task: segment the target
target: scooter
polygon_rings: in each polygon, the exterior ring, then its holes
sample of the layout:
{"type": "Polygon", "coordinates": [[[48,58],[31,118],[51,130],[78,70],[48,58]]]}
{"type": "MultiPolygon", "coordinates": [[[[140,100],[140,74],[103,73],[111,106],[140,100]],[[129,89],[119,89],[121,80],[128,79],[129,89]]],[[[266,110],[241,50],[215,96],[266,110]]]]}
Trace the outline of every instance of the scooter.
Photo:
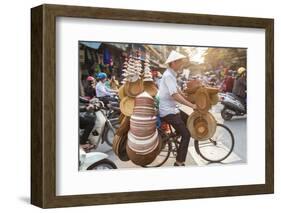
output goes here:
{"type": "Polygon", "coordinates": [[[232,93],[220,93],[219,95],[221,104],[224,105],[224,106],[221,112],[221,115],[224,120],[231,120],[233,116],[243,116],[246,114],[247,114],[246,106],[241,102],[237,96],[232,93]]]}
{"type": "MultiPolygon", "coordinates": [[[[119,125],[118,117],[114,117],[112,118],[108,116],[107,111],[108,110],[104,105],[102,101],[100,101],[97,99],[93,99],[89,101],[84,99],[82,98],[84,97],[80,97],[80,101],[86,103],[90,103],[94,105],[95,107],[94,112],[96,119],[95,124],[91,133],[88,138],[91,144],[95,145],[95,149],[96,148],[100,145],[98,144],[102,144],[105,142],[110,146],[112,146],[112,141],[116,130],[115,130],[119,125]]],[[[81,136],[84,130],[80,130],[80,134],[81,136]]],[[[112,109],[110,108],[109,108],[110,111],[112,109]]]]}
{"type": "Polygon", "coordinates": [[[94,152],[86,153],[81,147],[79,152],[80,156],[79,161],[79,171],[94,170],[116,169],[117,169],[117,166],[112,161],[108,159],[108,155],[104,153],[98,152],[94,152]]]}

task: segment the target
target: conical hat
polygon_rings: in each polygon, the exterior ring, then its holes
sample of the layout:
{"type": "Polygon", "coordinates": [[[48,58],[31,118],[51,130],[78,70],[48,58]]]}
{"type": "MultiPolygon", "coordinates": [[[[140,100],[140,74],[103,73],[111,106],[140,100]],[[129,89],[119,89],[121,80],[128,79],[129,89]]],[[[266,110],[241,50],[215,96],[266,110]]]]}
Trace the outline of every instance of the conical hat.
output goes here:
{"type": "Polygon", "coordinates": [[[217,94],[219,91],[219,89],[214,87],[206,87],[207,92],[210,94],[217,94]]]}
{"type": "Polygon", "coordinates": [[[198,89],[202,86],[201,82],[198,80],[192,80],[188,82],[187,82],[185,90],[186,93],[195,93],[197,90],[198,89]]]}
{"type": "Polygon", "coordinates": [[[195,94],[191,94],[187,93],[189,94],[184,93],[186,94],[185,99],[194,104],[195,102],[195,94]]]}
{"type": "Polygon", "coordinates": [[[154,82],[152,81],[144,81],[143,86],[144,84],[144,90],[149,94],[154,97],[157,94],[158,90],[154,82]]]}
{"type": "Polygon", "coordinates": [[[120,123],[120,127],[116,130],[116,134],[120,136],[124,135],[122,134],[127,134],[128,130],[129,132],[130,124],[130,117],[126,116],[125,115],[120,123]]]}
{"type": "Polygon", "coordinates": [[[120,105],[120,109],[123,114],[127,116],[131,116],[133,112],[135,99],[127,96],[128,97],[125,97],[121,100],[120,105]]]}
{"type": "Polygon", "coordinates": [[[201,87],[198,89],[197,90],[195,94],[195,103],[197,107],[197,110],[201,112],[201,113],[205,113],[208,112],[208,111],[211,107],[211,103],[209,97],[209,95],[206,89],[207,88],[201,87]]]}
{"type": "Polygon", "coordinates": [[[118,145],[119,145],[118,148],[118,156],[121,161],[128,161],[130,160],[127,154],[126,148],[127,144],[127,134],[126,134],[122,135],[122,136],[118,145]]]}
{"type": "Polygon", "coordinates": [[[150,152],[146,153],[139,153],[131,149],[130,146],[129,147],[127,142],[126,147],[127,154],[130,159],[133,163],[137,165],[144,166],[149,164],[152,163],[159,154],[161,150],[162,146],[162,142],[160,134],[159,134],[157,139],[155,143],[155,145],[150,152]]]}
{"type": "Polygon", "coordinates": [[[130,97],[135,97],[144,91],[143,83],[140,79],[135,82],[126,82],[125,87],[124,85],[125,93],[126,95],[130,97]]]}
{"type": "Polygon", "coordinates": [[[119,88],[118,93],[118,95],[121,101],[125,96],[126,96],[124,88],[124,85],[123,85],[119,88]]]}
{"type": "Polygon", "coordinates": [[[123,122],[122,121],[126,116],[121,112],[118,119],[119,123],[123,122]]]}
{"type": "Polygon", "coordinates": [[[189,116],[189,117],[187,121],[187,127],[189,130],[192,137],[197,140],[205,140],[211,138],[214,134],[216,130],[216,121],[214,117],[211,113],[202,114],[196,111],[189,116]]]}
{"type": "Polygon", "coordinates": [[[219,98],[218,94],[210,94],[209,97],[210,95],[210,100],[212,105],[216,105],[219,101],[219,98]]]}
{"type": "Polygon", "coordinates": [[[118,151],[119,145],[121,138],[121,136],[117,135],[115,135],[113,139],[112,149],[116,155],[118,155],[118,151]]]}
{"type": "Polygon", "coordinates": [[[169,64],[169,63],[177,60],[186,58],[186,56],[184,56],[184,55],[173,50],[172,52],[171,50],[171,52],[165,63],[165,64],[169,64]]]}
{"type": "Polygon", "coordinates": [[[114,153],[118,156],[120,160],[124,161],[128,161],[129,159],[128,155],[127,154],[126,148],[127,142],[127,134],[125,134],[121,136],[116,135],[114,136],[112,150],[113,148],[114,153]]]}

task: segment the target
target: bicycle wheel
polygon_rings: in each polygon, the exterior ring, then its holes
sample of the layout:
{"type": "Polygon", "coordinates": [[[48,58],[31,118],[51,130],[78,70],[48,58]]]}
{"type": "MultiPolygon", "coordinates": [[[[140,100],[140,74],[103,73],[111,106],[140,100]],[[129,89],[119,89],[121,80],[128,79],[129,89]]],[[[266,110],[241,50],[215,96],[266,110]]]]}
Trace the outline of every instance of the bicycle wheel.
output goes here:
{"type": "Polygon", "coordinates": [[[154,161],[150,164],[145,166],[141,166],[147,168],[155,167],[159,167],[163,165],[168,159],[170,155],[172,147],[170,142],[167,140],[163,140],[163,142],[161,151],[154,161]]]}
{"type": "Polygon", "coordinates": [[[234,138],[233,134],[230,129],[226,126],[222,124],[217,124],[217,128],[215,133],[213,137],[207,140],[203,141],[201,141],[195,140],[195,148],[197,153],[205,160],[213,163],[218,162],[220,162],[224,160],[230,155],[233,150],[234,146],[234,138]]]}
{"type": "Polygon", "coordinates": [[[104,139],[107,144],[112,147],[113,142],[113,138],[114,138],[116,132],[116,128],[120,127],[119,126],[119,122],[117,120],[116,122],[112,122],[111,125],[112,126],[106,125],[104,132],[104,139]]]}

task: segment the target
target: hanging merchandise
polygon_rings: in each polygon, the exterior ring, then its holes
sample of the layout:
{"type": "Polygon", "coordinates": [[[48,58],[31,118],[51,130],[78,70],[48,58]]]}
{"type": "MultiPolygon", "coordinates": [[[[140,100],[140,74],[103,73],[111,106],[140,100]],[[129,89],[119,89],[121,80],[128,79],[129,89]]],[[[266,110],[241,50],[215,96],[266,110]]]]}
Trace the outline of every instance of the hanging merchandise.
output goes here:
{"type": "Polygon", "coordinates": [[[157,92],[157,88],[154,83],[153,80],[149,65],[149,58],[146,58],[144,72],[142,68],[142,61],[137,53],[137,57],[129,56],[129,59],[124,61],[122,73],[124,84],[119,89],[118,94],[121,101],[120,106],[121,113],[119,120],[121,124],[115,133],[119,135],[113,139],[113,147],[114,151],[121,160],[129,158],[131,161],[137,165],[144,166],[151,163],[157,156],[160,152],[162,142],[157,129],[157,120],[154,100],[152,96],[155,96],[157,92]],[[146,91],[144,91],[144,85],[146,85],[146,91]],[[121,140],[127,136],[127,140],[121,140]],[[126,147],[126,153],[124,153],[124,147],[126,147]]]}
{"type": "Polygon", "coordinates": [[[155,97],[158,91],[157,86],[156,86],[154,81],[152,75],[150,67],[150,60],[148,55],[147,55],[144,63],[144,67],[143,80],[144,90],[150,94],[151,96],[155,97]]]}
{"type": "Polygon", "coordinates": [[[126,76],[127,76],[128,61],[128,59],[126,56],[124,61],[122,70],[121,74],[122,78],[121,83],[123,86],[127,80],[126,76]]]}
{"type": "Polygon", "coordinates": [[[217,124],[215,119],[209,111],[211,108],[211,106],[217,104],[218,100],[218,89],[216,88],[207,87],[203,86],[199,80],[193,80],[188,82],[184,91],[186,99],[192,103],[196,104],[197,110],[192,113],[189,117],[187,123],[187,127],[191,134],[191,136],[197,140],[205,140],[212,137],[215,133],[217,124]]]}
{"type": "Polygon", "coordinates": [[[140,77],[142,68],[142,66],[139,58],[134,59],[132,56],[133,55],[130,55],[127,68],[123,74],[123,75],[126,79],[126,81],[124,85],[125,93],[127,96],[131,97],[135,97],[142,92],[143,92],[144,88],[143,87],[143,82],[140,77]]]}
{"type": "Polygon", "coordinates": [[[133,113],[130,119],[130,129],[128,133],[127,146],[126,145],[127,154],[130,160],[136,164],[142,166],[149,164],[155,159],[160,152],[161,146],[161,142],[160,137],[156,128],[157,120],[155,109],[154,99],[145,91],[136,97],[135,102],[135,106],[133,110],[133,113]]]}
{"type": "Polygon", "coordinates": [[[217,123],[214,117],[211,113],[207,112],[208,113],[203,114],[197,111],[194,111],[189,117],[187,123],[187,127],[189,130],[192,137],[197,140],[202,141],[200,140],[205,140],[210,138],[215,134],[216,128],[217,123]]]}
{"type": "Polygon", "coordinates": [[[123,114],[127,116],[131,116],[133,112],[134,105],[135,99],[131,97],[126,96],[126,97],[123,98],[120,103],[120,110],[123,114]]]}
{"type": "Polygon", "coordinates": [[[128,65],[127,69],[125,73],[126,73],[126,78],[127,82],[133,82],[137,81],[140,77],[139,68],[142,68],[138,66],[140,65],[137,65],[138,61],[134,59],[132,55],[130,55],[128,63],[128,65]]]}
{"type": "Polygon", "coordinates": [[[108,64],[109,66],[110,62],[111,56],[110,52],[108,48],[105,48],[103,54],[103,64],[108,64]]]}

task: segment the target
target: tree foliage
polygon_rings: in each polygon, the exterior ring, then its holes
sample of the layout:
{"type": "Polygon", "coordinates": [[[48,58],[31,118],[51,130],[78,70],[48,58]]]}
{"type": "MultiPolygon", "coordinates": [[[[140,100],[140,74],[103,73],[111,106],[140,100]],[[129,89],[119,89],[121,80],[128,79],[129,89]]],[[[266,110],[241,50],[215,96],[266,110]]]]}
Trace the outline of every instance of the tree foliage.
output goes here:
{"type": "Polygon", "coordinates": [[[220,66],[236,69],[241,66],[246,66],[246,49],[242,48],[207,48],[209,49],[205,52],[204,61],[205,63],[211,65],[212,69],[216,69],[220,66]]]}

